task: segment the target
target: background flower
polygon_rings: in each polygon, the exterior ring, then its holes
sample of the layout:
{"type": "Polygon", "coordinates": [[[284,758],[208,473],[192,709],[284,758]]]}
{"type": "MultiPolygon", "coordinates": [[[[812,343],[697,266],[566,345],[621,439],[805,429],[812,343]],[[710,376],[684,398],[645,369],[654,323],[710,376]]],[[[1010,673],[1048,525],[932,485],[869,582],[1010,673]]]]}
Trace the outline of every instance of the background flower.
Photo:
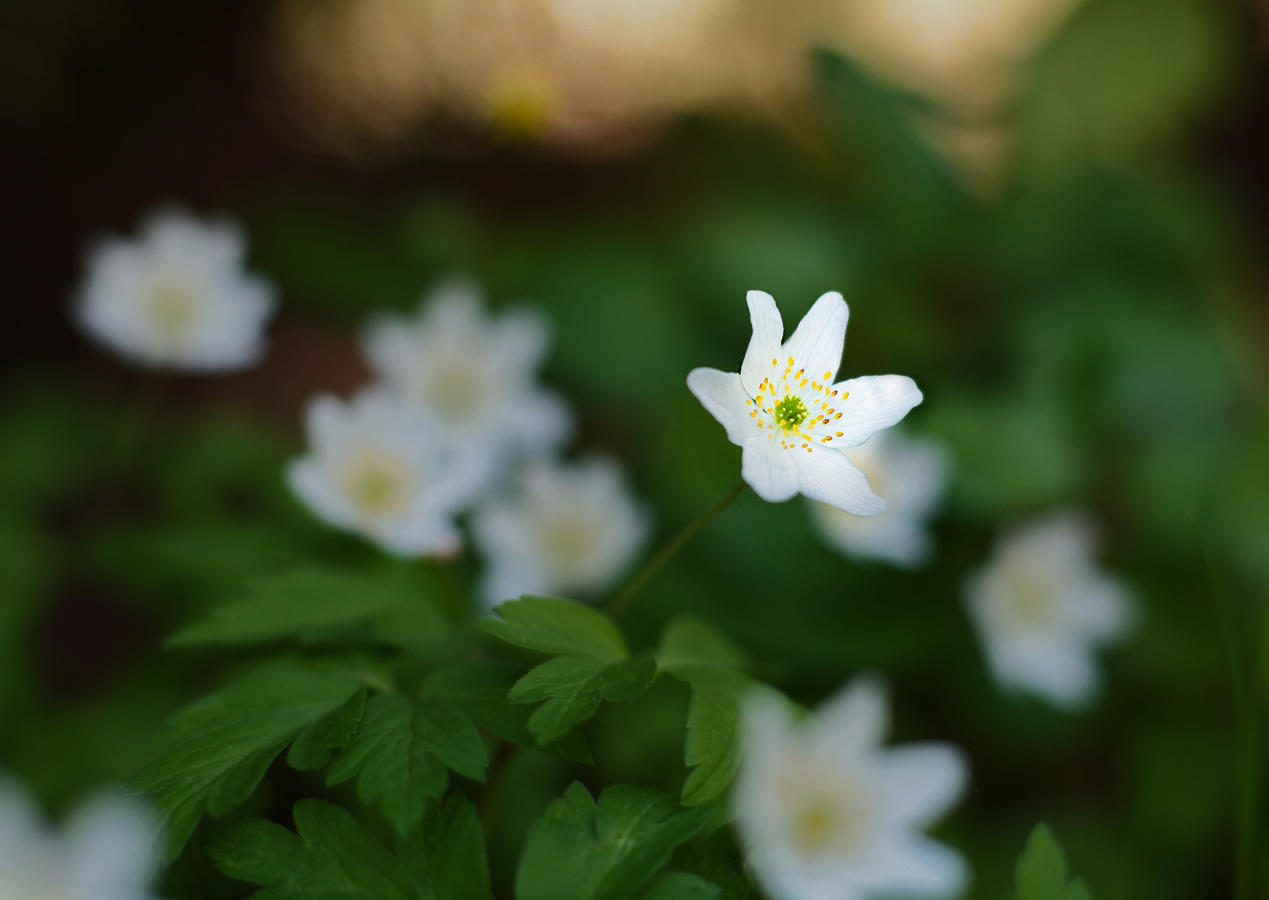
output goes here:
{"type": "Polygon", "coordinates": [[[225,220],[203,222],[181,211],[165,210],[152,214],[143,224],[140,237],[130,240],[107,238],[91,247],[85,277],[75,301],[75,316],[87,334],[130,360],[150,367],[209,372],[239,369],[257,361],[264,351],[263,328],[274,306],[271,288],[262,280],[243,271],[244,239],[238,227],[225,220]]]}
{"type": "Polygon", "coordinates": [[[888,727],[887,701],[878,683],[861,678],[818,707],[813,720],[795,725],[786,702],[772,695],[756,695],[746,710],[747,749],[736,790],[737,825],[760,881],[775,900],[835,900],[897,896],[949,897],[961,893],[967,880],[966,865],[958,855],[920,833],[959,800],[967,777],[965,763],[956,748],[940,744],[913,744],[884,749],[881,744],[888,727]]]}
{"type": "Polygon", "coordinates": [[[348,404],[325,394],[310,401],[306,413],[306,427],[310,443],[310,454],[292,463],[286,474],[291,488],[316,516],[335,526],[357,531],[396,555],[450,555],[460,548],[460,538],[452,520],[454,515],[474,498],[484,479],[472,462],[437,440],[431,427],[409,406],[381,388],[363,390],[348,404]]]}
{"type": "Polygon", "coordinates": [[[1061,513],[1030,523],[1002,537],[990,562],[969,576],[965,589],[966,603],[980,637],[990,667],[1002,686],[1033,692],[1065,707],[1086,704],[1097,689],[1099,678],[1094,657],[1095,648],[1121,638],[1130,626],[1130,610],[1124,586],[1098,569],[1093,558],[1094,532],[1086,518],[1074,513],[1061,513]]]}
{"type": "Polygon", "coordinates": [[[611,459],[592,458],[573,465],[536,461],[524,469],[515,496],[493,501],[477,511],[473,521],[474,541],[487,558],[488,567],[481,592],[488,607],[523,594],[573,594],[592,595],[610,586],[628,565],[647,537],[649,516],[630,496],[618,467],[611,459]]]}

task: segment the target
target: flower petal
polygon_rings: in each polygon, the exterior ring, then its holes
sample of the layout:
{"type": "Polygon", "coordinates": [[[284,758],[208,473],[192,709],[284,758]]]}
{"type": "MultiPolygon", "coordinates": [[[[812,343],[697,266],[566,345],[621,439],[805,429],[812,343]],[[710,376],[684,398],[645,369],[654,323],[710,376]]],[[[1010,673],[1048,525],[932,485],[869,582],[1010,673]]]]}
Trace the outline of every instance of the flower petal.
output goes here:
{"type": "Polygon", "coordinates": [[[820,705],[815,712],[814,737],[817,744],[830,750],[840,759],[854,758],[879,746],[884,738],[889,726],[887,693],[883,683],[877,677],[866,675],[854,679],[820,705]]]}
{"type": "Polygon", "coordinates": [[[729,373],[710,368],[695,368],[688,374],[687,383],[688,388],[709,413],[724,427],[731,442],[741,446],[753,430],[752,421],[746,413],[746,397],[739,373],[729,373]]]}
{"type": "Polygon", "coordinates": [[[797,493],[799,480],[798,473],[789,451],[774,446],[774,441],[758,436],[745,442],[742,452],[742,477],[753,489],[758,496],[769,502],[785,502],[797,493]]]}
{"type": "Polygon", "coordinates": [[[802,494],[810,499],[826,503],[857,516],[872,516],[887,510],[887,501],[873,492],[865,474],[852,463],[842,452],[822,446],[809,452],[795,453],[798,489],[802,494]]]}
{"type": "Polygon", "coordinates": [[[884,814],[893,821],[902,825],[924,828],[937,819],[962,796],[967,780],[967,766],[961,751],[952,745],[937,743],[900,745],[881,754],[877,762],[877,776],[883,799],[884,814]]]}
{"type": "Polygon", "coordinates": [[[759,291],[749,291],[747,296],[752,328],[752,334],[740,372],[743,386],[750,395],[757,394],[757,387],[771,368],[771,360],[779,358],[783,333],[782,318],[771,294],[759,291]]]}
{"type": "Polygon", "coordinates": [[[844,433],[840,440],[844,446],[856,446],[863,443],[877,431],[894,425],[905,416],[907,412],[922,401],[922,394],[910,377],[896,375],[859,377],[835,384],[832,388],[846,394],[837,407],[844,417],[835,424],[844,433]]]}
{"type": "Polygon", "coordinates": [[[874,850],[864,871],[859,872],[860,885],[868,896],[883,891],[886,895],[936,897],[954,897],[962,893],[968,880],[968,869],[963,858],[949,847],[917,835],[910,835],[884,844],[874,850]]]}
{"type": "Polygon", "coordinates": [[[794,356],[796,368],[805,368],[811,380],[831,382],[840,365],[849,313],[848,306],[839,292],[829,292],[821,296],[803,318],[795,331],[783,347],[783,354],[794,356]],[[826,372],[830,373],[826,379],[822,374],[826,372]]]}

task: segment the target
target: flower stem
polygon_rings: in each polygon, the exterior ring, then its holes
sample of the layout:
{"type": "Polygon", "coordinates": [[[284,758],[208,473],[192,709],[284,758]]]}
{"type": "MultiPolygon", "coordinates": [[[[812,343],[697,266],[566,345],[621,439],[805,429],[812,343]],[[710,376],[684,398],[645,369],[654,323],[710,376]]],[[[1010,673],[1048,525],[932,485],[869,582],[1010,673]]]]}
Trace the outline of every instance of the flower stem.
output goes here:
{"type": "Polygon", "coordinates": [[[742,479],[719,501],[684,528],[645,563],[607,607],[606,612],[613,618],[618,617],[634,597],[658,571],[684,547],[690,540],[739,496],[747,486],[742,479]]]}

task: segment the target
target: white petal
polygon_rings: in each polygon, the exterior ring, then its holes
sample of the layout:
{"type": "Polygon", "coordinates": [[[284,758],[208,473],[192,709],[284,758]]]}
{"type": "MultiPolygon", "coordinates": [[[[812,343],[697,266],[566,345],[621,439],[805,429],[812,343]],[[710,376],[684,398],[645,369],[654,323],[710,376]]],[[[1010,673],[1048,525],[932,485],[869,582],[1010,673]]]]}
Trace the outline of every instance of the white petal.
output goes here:
{"type": "Polygon", "coordinates": [[[72,880],[85,891],[85,895],[128,896],[133,892],[140,893],[152,875],[157,863],[157,845],[158,833],[153,819],[137,804],[123,797],[111,796],[96,799],[76,812],[67,825],[66,838],[74,870],[72,880]]]}
{"type": "Polygon", "coordinates": [[[349,527],[355,520],[347,500],[331,483],[322,468],[309,457],[291,462],[286,471],[286,480],[293,493],[315,516],[328,524],[340,527],[349,527]]]}
{"type": "Polygon", "coordinates": [[[882,893],[889,895],[936,898],[949,898],[962,894],[968,882],[968,869],[961,855],[944,845],[913,834],[885,844],[870,858],[866,878],[870,888],[867,894],[882,893]]]}
{"type": "Polygon", "coordinates": [[[1099,642],[1113,641],[1129,631],[1133,623],[1133,611],[1130,594],[1119,581],[1105,577],[1091,577],[1070,597],[1069,603],[1072,617],[1090,637],[1099,642]]]}
{"type": "Polygon", "coordinates": [[[769,502],[785,502],[798,492],[798,472],[789,451],[776,447],[774,441],[759,436],[745,442],[742,452],[742,477],[759,497],[769,502]]]}
{"type": "Polygon", "coordinates": [[[856,757],[880,745],[889,727],[889,716],[886,690],[881,681],[874,676],[859,676],[824,702],[816,709],[813,729],[815,742],[844,758],[856,757]]]}
{"type": "Polygon", "coordinates": [[[887,502],[874,493],[864,473],[850,462],[843,452],[823,447],[807,452],[794,452],[798,490],[810,499],[825,503],[857,516],[870,516],[886,511],[887,502]]]}
{"type": "Polygon", "coordinates": [[[764,376],[772,371],[771,361],[780,357],[783,328],[781,316],[772,296],[760,291],[749,291],[747,297],[752,329],[752,334],[740,372],[743,384],[751,395],[757,393],[757,388],[764,376]]]}
{"type": "Polygon", "coordinates": [[[795,367],[804,368],[812,380],[831,382],[840,366],[849,312],[847,305],[839,292],[830,292],[821,296],[804,317],[793,334],[784,345],[782,353],[795,357],[795,367]],[[830,373],[828,377],[823,377],[825,372],[830,373]]]}
{"type": "Polygon", "coordinates": [[[1053,641],[1043,644],[1006,638],[988,642],[988,658],[998,678],[1004,686],[1034,693],[1061,707],[1073,709],[1085,706],[1093,699],[1099,683],[1098,671],[1088,649],[1081,646],[1053,641]]]}
{"type": "Polygon", "coordinates": [[[307,437],[311,444],[325,446],[336,442],[344,431],[347,411],[345,405],[335,396],[328,394],[320,394],[310,399],[306,405],[304,414],[307,437]]]}
{"type": "Polygon", "coordinates": [[[687,387],[709,413],[724,427],[731,442],[741,446],[752,431],[745,394],[740,375],[736,373],[727,373],[713,368],[695,368],[687,376],[687,387]]]}
{"type": "Polygon", "coordinates": [[[922,394],[910,377],[896,375],[859,377],[835,384],[833,388],[849,395],[837,405],[844,417],[835,424],[843,431],[842,443],[847,446],[855,446],[863,443],[877,431],[894,425],[922,400],[922,394]]]}
{"type": "Polygon", "coordinates": [[[968,776],[967,765],[961,750],[951,745],[934,743],[901,745],[883,752],[877,760],[879,786],[885,815],[888,819],[907,826],[926,827],[948,810],[963,794],[968,776]]]}

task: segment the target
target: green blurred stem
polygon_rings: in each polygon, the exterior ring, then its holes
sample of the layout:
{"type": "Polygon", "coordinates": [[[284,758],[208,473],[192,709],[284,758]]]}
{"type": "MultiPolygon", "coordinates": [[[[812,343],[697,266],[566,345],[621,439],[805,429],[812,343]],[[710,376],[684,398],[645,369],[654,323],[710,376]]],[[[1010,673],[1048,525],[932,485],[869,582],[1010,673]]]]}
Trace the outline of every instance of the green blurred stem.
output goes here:
{"type": "Polygon", "coordinates": [[[1209,587],[1221,633],[1234,702],[1236,735],[1235,826],[1236,835],[1235,900],[1254,900],[1258,859],[1259,803],[1261,790],[1259,764],[1259,693],[1257,686],[1260,675],[1261,633],[1259,616],[1254,616],[1249,628],[1251,647],[1246,657],[1240,641],[1242,634],[1229,598],[1221,585],[1209,554],[1204,550],[1203,555],[1209,581],[1209,587]]]}
{"type": "Polygon", "coordinates": [[[669,560],[679,553],[688,542],[712,520],[731,504],[746,489],[746,484],[742,479],[717,503],[684,528],[669,542],[650,558],[606,608],[606,612],[613,618],[619,616],[629,603],[669,560]]]}

